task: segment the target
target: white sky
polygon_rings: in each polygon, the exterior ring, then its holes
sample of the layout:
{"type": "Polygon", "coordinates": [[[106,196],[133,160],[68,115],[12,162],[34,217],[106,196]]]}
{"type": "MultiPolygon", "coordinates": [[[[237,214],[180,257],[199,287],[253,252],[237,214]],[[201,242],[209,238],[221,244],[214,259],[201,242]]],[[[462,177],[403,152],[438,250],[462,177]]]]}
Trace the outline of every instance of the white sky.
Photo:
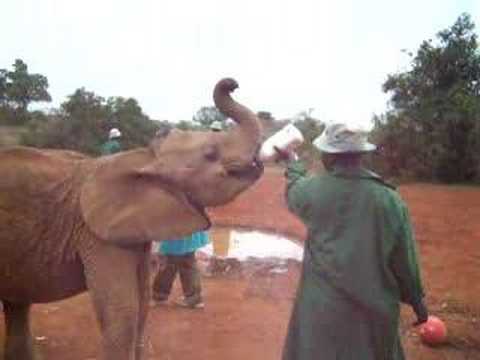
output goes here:
{"type": "Polygon", "coordinates": [[[270,111],[277,118],[289,117],[303,110],[314,108],[313,115],[325,121],[348,121],[367,126],[373,113],[381,113],[386,109],[387,97],[380,91],[387,74],[407,68],[408,58],[400,49],[416,50],[421,41],[433,37],[439,31],[450,26],[462,12],[469,12],[480,30],[480,0],[405,0],[401,1],[375,0],[201,0],[41,0],[3,0],[0,9],[0,68],[10,68],[16,58],[22,58],[29,67],[29,71],[47,76],[53,101],[49,106],[57,106],[78,88],[83,87],[103,97],[119,96],[136,98],[146,114],[155,119],[189,120],[201,106],[212,105],[211,92],[217,80],[227,75],[236,78],[241,86],[234,97],[256,111],[270,111]]]}

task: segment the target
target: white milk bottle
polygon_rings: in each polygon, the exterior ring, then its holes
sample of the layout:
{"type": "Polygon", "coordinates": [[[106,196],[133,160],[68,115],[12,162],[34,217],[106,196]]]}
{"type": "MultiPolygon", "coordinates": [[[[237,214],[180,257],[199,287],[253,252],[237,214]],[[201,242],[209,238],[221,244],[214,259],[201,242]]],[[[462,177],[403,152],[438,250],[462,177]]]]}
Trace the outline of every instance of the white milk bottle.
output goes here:
{"type": "Polygon", "coordinates": [[[274,160],[277,154],[274,147],[276,147],[282,150],[293,150],[304,142],[304,138],[302,134],[299,129],[292,124],[289,124],[274,134],[265,141],[262,145],[260,151],[260,161],[270,161],[274,160]]]}

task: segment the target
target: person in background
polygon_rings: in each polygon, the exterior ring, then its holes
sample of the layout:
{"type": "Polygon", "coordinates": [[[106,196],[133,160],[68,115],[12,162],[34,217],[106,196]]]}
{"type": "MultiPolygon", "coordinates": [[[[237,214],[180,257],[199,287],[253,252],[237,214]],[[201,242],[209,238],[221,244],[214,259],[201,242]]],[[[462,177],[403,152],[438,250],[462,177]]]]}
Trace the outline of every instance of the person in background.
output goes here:
{"type": "Polygon", "coordinates": [[[290,320],[283,350],[283,360],[404,360],[404,355],[398,332],[400,303],[410,304],[417,317],[416,325],[427,321],[428,313],[425,303],[414,236],[407,207],[395,189],[376,174],[364,168],[361,163],[364,155],[374,150],[375,146],[367,141],[367,132],[350,128],[344,124],[334,124],[328,126],[321,136],[314,140],[314,145],[321,153],[326,172],[309,177],[301,162],[294,160],[294,152],[277,149],[277,160],[287,162],[286,176],[287,180],[286,196],[289,209],[307,226],[308,234],[305,244],[302,274],[290,320]]]}
{"type": "Polygon", "coordinates": [[[195,257],[195,251],[209,243],[208,233],[204,231],[200,231],[192,234],[181,239],[160,241],[158,251],[166,256],[166,266],[160,268],[155,277],[153,282],[152,291],[153,305],[166,304],[169,297],[176,274],[179,273],[181,283],[184,296],[177,300],[176,304],[180,306],[194,309],[203,308],[204,304],[201,291],[201,285],[200,276],[195,257]]]}
{"type": "Polygon", "coordinates": [[[101,150],[101,154],[104,155],[108,155],[116,153],[121,151],[122,149],[119,139],[120,139],[122,135],[118,128],[112,128],[109,132],[109,137],[108,141],[103,144],[101,150]]]}

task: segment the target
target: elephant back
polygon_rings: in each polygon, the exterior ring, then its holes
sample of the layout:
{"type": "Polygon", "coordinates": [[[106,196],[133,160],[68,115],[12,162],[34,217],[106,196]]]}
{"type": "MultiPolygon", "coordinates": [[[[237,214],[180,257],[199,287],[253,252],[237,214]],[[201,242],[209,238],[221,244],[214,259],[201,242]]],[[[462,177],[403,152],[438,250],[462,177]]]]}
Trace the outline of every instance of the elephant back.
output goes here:
{"type": "Polygon", "coordinates": [[[64,236],[69,226],[73,226],[75,219],[73,204],[69,205],[73,200],[73,193],[72,180],[75,174],[75,170],[86,157],[78,153],[55,150],[41,150],[24,147],[13,147],[0,150],[0,255],[0,269],[6,262],[19,264],[26,256],[61,256],[60,252],[66,250],[68,239],[64,236]],[[71,213],[66,213],[70,207],[71,213]]]}

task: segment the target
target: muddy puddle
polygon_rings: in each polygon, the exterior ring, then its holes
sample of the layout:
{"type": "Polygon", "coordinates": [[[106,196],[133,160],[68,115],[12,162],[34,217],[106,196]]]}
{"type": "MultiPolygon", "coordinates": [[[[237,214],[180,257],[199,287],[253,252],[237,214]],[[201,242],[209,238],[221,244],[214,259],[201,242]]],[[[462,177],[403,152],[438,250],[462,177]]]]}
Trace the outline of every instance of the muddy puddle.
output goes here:
{"type": "Polygon", "coordinates": [[[286,260],[290,259],[294,260],[301,261],[303,256],[303,247],[297,242],[282,235],[263,232],[256,230],[246,230],[231,228],[214,228],[209,233],[211,243],[198,251],[208,256],[212,256],[236,259],[240,261],[245,261],[249,259],[271,259],[286,260]]]}
{"type": "MultiPolygon", "coordinates": [[[[214,227],[208,231],[210,243],[196,252],[197,263],[203,275],[250,275],[254,274],[259,275],[286,274],[291,268],[299,268],[303,255],[303,247],[299,241],[280,234],[270,233],[258,230],[224,227],[214,227]]],[[[154,268],[165,265],[161,255],[160,258],[154,258],[154,268]]]]}
{"type": "Polygon", "coordinates": [[[204,274],[209,275],[228,274],[233,275],[237,274],[248,275],[253,273],[266,275],[287,273],[293,267],[298,267],[303,257],[303,248],[298,241],[279,234],[268,233],[258,230],[251,230],[224,227],[214,228],[209,231],[210,243],[197,251],[197,258],[204,274]]]}

